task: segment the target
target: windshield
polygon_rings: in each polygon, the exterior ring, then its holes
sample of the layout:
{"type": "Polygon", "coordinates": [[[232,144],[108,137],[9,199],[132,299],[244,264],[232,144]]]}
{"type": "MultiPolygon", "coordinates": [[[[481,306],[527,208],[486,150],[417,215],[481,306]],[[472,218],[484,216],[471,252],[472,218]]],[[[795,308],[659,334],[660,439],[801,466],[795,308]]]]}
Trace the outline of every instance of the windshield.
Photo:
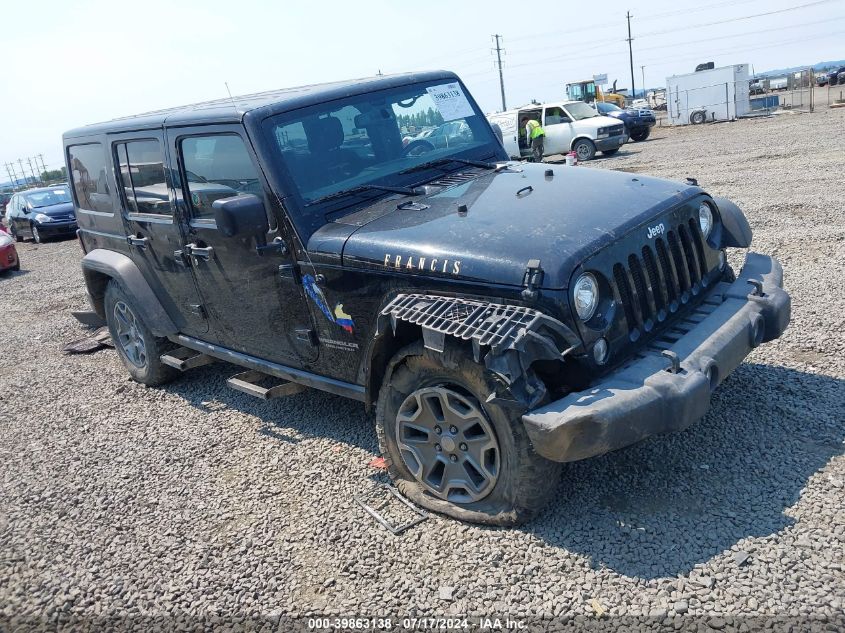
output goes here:
{"type": "Polygon", "coordinates": [[[409,187],[431,179],[438,175],[467,165],[442,159],[460,158],[476,160],[507,159],[482,114],[470,100],[460,82],[436,82],[410,85],[358,95],[272,117],[265,124],[275,150],[283,165],[301,207],[296,224],[305,237],[326,223],[326,215],[390,192],[378,187],[409,187]],[[344,196],[332,195],[351,190],[360,191],[363,186],[367,196],[344,196]],[[431,166],[418,170],[412,169],[425,163],[431,166]]]}
{"type": "Polygon", "coordinates": [[[596,103],[597,108],[600,113],[604,114],[617,111],[623,110],[617,106],[613,104],[601,102],[596,103]]]}
{"type": "Polygon", "coordinates": [[[71,202],[71,198],[67,187],[39,190],[25,194],[23,195],[29,207],[36,208],[51,206],[59,204],[71,202]]]}
{"type": "Polygon", "coordinates": [[[581,102],[571,103],[564,106],[573,121],[581,120],[598,116],[595,110],[588,104],[581,102]]]}

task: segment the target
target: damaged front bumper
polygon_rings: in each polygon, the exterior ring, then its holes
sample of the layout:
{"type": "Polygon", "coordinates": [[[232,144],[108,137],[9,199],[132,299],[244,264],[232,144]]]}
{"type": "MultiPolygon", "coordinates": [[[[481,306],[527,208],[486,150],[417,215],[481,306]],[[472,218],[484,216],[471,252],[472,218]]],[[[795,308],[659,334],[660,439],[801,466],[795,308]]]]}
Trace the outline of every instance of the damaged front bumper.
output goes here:
{"type": "Polygon", "coordinates": [[[757,345],[780,337],[790,320],[791,299],[783,289],[783,272],[779,263],[770,257],[750,252],[735,283],[722,282],[713,289],[696,313],[710,313],[663,352],[656,351],[619,369],[588,389],[577,392],[523,415],[525,427],[537,453],[551,460],[563,462],[580,460],[627,446],[653,435],[684,429],[704,416],[709,408],[711,392],[731,373],[757,345]]]}

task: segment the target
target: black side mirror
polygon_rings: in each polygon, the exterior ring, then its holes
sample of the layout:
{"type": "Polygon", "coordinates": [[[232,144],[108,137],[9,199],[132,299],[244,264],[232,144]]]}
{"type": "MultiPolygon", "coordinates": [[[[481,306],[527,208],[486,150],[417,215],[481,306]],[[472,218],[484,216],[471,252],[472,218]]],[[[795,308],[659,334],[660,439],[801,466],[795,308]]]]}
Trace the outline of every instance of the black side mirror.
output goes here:
{"type": "Polygon", "coordinates": [[[243,194],[238,196],[215,200],[212,205],[217,226],[220,231],[224,236],[229,237],[240,235],[255,235],[263,238],[269,230],[269,225],[264,204],[260,198],[251,194],[243,194]]]}

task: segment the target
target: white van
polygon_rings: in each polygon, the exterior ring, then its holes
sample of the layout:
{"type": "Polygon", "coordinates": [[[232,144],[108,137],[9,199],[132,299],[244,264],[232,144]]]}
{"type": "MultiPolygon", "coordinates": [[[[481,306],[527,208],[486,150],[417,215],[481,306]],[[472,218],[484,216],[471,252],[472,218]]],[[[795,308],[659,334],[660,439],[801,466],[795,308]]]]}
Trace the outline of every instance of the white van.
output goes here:
{"type": "Polygon", "coordinates": [[[498,125],[502,132],[504,147],[513,159],[520,159],[531,156],[532,152],[525,139],[524,126],[519,124],[523,116],[540,121],[545,133],[544,156],[567,153],[575,150],[579,161],[592,160],[597,150],[606,155],[612,155],[628,140],[624,125],[620,120],[611,117],[601,116],[588,104],[578,101],[564,101],[544,104],[532,104],[501,113],[486,115],[490,123],[498,125]]]}

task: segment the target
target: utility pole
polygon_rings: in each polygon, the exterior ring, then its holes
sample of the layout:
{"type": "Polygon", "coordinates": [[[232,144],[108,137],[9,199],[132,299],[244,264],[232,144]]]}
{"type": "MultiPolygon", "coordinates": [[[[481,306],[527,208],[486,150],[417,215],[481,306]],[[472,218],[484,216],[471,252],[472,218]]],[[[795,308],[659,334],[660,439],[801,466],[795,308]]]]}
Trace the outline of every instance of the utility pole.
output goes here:
{"type": "Polygon", "coordinates": [[[12,184],[13,189],[16,183],[16,176],[14,175],[14,171],[12,167],[9,163],[4,163],[5,168],[8,175],[12,184]]]}
{"type": "Polygon", "coordinates": [[[505,111],[507,110],[503,77],[501,54],[502,50],[500,46],[500,41],[501,35],[495,34],[494,36],[496,44],[495,50],[497,55],[497,62],[500,81],[500,85],[502,102],[502,110],[505,111]]]}
{"type": "MultiPolygon", "coordinates": [[[[40,159],[41,165],[41,172],[42,174],[46,173],[46,166],[43,160],[43,155],[38,153],[37,158],[40,159]]],[[[37,166],[37,162],[36,160],[36,164],[37,166]]]]}
{"type": "Polygon", "coordinates": [[[27,183],[27,177],[24,169],[22,160],[19,158],[17,161],[20,167],[20,169],[25,186],[27,183]]]}
{"type": "Polygon", "coordinates": [[[643,98],[645,98],[646,88],[645,83],[645,79],[644,70],[645,66],[641,65],[642,78],[642,82],[643,98]]]}
{"type": "Polygon", "coordinates": [[[633,61],[632,48],[631,25],[630,23],[631,15],[629,10],[626,14],[628,31],[628,36],[627,40],[629,45],[629,59],[630,63],[631,83],[631,90],[632,98],[635,98],[634,68],[633,61]]]}
{"type": "Polygon", "coordinates": [[[30,171],[35,181],[41,184],[43,184],[40,177],[36,175],[35,170],[33,169],[31,160],[28,156],[27,160],[28,166],[29,164],[30,171]]]}

